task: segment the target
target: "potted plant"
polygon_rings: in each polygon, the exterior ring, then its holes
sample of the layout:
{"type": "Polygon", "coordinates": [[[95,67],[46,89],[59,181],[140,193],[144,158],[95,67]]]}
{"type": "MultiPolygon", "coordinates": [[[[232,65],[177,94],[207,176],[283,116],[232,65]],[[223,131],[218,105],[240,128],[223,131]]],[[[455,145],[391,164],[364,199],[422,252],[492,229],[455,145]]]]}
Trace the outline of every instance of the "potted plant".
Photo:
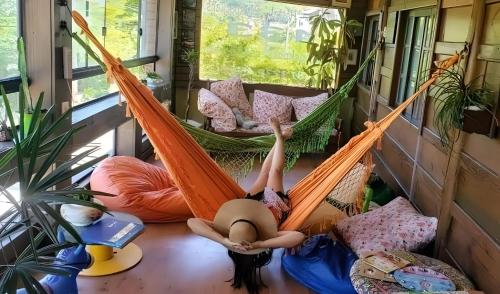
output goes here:
{"type": "Polygon", "coordinates": [[[435,86],[435,92],[431,95],[435,98],[436,111],[434,115],[434,124],[440,137],[443,146],[450,149],[458,137],[450,133],[450,130],[455,129],[472,133],[489,134],[493,117],[492,106],[493,92],[483,87],[474,86],[477,79],[467,83],[464,78],[463,70],[453,70],[449,69],[444,72],[435,86]]]}
{"type": "Polygon", "coordinates": [[[186,122],[188,120],[190,105],[190,96],[192,85],[194,79],[194,75],[198,62],[199,54],[196,50],[192,49],[188,49],[184,51],[182,56],[182,60],[188,64],[189,68],[189,77],[187,89],[186,106],[185,114],[185,118],[186,122]]]}
{"type": "MultiPolygon", "coordinates": [[[[0,157],[0,198],[11,203],[11,207],[0,216],[0,249],[4,253],[13,252],[11,259],[5,256],[0,269],[0,293],[15,293],[18,285],[23,285],[27,293],[46,293],[46,289],[36,278],[40,273],[53,275],[70,276],[75,266],[65,264],[64,260],[54,259],[54,254],[61,250],[74,247],[76,244],[58,238],[58,227],[70,234],[76,242],[82,244],[82,240],[71,224],[62,217],[59,208],[59,204],[75,204],[106,211],[105,207],[96,203],[80,199],[82,195],[107,194],[88,190],[70,185],[65,188],[60,187],[75,175],[91,167],[104,158],[103,156],[81,164],[82,160],[97,149],[90,149],[64,162],[58,161],[73,136],[80,129],[64,129],[65,122],[69,119],[71,110],[52,121],[54,106],[42,113],[43,92],[32,108],[30,125],[25,126],[25,120],[21,119],[17,128],[11,108],[4,89],[0,85],[1,98],[4,104],[10,126],[14,147],[0,157]],[[7,189],[13,178],[17,178],[19,193],[19,200],[7,189]],[[20,235],[27,235],[29,241],[25,248],[20,248],[13,240],[20,235]],[[14,162],[15,168],[11,167],[10,162],[14,162]]],[[[22,84],[19,98],[19,113],[23,115],[27,89],[22,84]]],[[[21,70],[21,79],[26,81],[25,71],[21,70]]],[[[23,48],[19,46],[20,56],[24,56],[23,48]]]]}
{"type": "Polygon", "coordinates": [[[309,53],[307,61],[307,66],[303,69],[309,77],[308,85],[327,90],[332,94],[335,84],[338,79],[338,69],[342,66],[347,67],[348,54],[350,47],[355,43],[355,31],[362,28],[362,24],[355,20],[347,20],[344,14],[340,12],[340,19],[334,19],[329,9],[325,9],[321,14],[310,18],[311,27],[311,35],[307,43],[307,49],[309,53]]]}

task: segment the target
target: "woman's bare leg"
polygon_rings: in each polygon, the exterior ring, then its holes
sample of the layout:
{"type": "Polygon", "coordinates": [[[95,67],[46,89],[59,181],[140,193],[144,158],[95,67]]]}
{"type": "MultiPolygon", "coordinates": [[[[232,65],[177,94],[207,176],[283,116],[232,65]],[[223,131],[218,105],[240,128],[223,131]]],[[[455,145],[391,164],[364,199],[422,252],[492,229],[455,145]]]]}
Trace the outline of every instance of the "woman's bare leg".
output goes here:
{"type": "Polygon", "coordinates": [[[263,163],[260,171],[258,176],[256,180],[249,191],[250,195],[254,195],[264,190],[268,181],[269,174],[271,167],[275,148],[275,144],[266,157],[263,163]]]}
{"type": "MultiPolygon", "coordinates": [[[[276,141],[274,147],[274,152],[270,171],[269,172],[269,176],[267,182],[267,187],[272,189],[276,192],[284,192],[283,181],[283,172],[285,159],[284,148],[284,139],[278,119],[274,118],[270,120],[270,124],[274,131],[276,137],[276,141]]],[[[290,136],[287,133],[286,136],[290,136]]]]}

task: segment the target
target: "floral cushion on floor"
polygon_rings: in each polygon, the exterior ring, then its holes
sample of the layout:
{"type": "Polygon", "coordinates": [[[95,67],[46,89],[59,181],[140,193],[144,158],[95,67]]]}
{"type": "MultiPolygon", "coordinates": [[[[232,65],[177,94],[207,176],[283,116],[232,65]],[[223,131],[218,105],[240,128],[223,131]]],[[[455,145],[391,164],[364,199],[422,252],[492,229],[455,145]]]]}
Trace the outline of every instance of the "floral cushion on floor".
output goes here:
{"type": "Polygon", "coordinates": [[[246,96],[241,79],[237,78],[226,80],[212,83],[210,87],[210,91],[222,99],[230,109],[234,108],[238,108],[244,116],[252,117],[252,111],[251,106],[246,96]]]}
{"type": "Polygon", "coordinates": [[[341,238],[361,257],[366,256],[374,252],[395,250],[414,251],[429,244],[435,237],[437,226],[437,218],[433,217],[426,217],[415,210],[409,201],[402,197],[398,197],[386,205],[382,207],[366,213],[357,215],[343,220],[337,223],[336,228],[341,238]]]}
{"type": "MultiPolygon", "coordinates": [[[[400,251],[393,251],[392,253],[411,262],[412,265],[415,265],[429,268],[446,276],[455,284],[457,291],[465,291],[473,289],[473,284],[463,275],[457,270],[443,262],[442,261],[418,254],[400,251]]],[[[397,283],[387,282],[362,276],[360,274],[362,260],[360,259],[355,262],[351,269],[350,274],[352,284],[359,294],[388,294],[401,292],[405,292],[409,291],[397,283]]]]}
{"type": "Polygon", "coordinates": [[[198,108],[201,113],[206,116],[212,118],[211,125],[216,131],[221,132],[226,132],[233,131],[237,125],[235,116],[232,111],[220,98],[210,91],[202,88],[199,92],[198,97],[198,108]]]}
{"type": "Polygon", "coordinates": [[[295,114],[298,120],[302,120],[306,117],[319,106],[328,99],[328,93],[322,93],[322,94],[312,97],[308,97],[293,99],[292,102],[293,108],[295,112],[295,114]]]}
{"type": "Polygon", "coordinates": [[[292,98],[288,96],[279,95],[258,90],[255,90],[254,95],[253,110],[254,114],[253,117],[256,122],[264,123],[268,123],[269,119],[272,118],[277,117],[281,123],[288,123],[291,121],[292,109],[292,98]]]}

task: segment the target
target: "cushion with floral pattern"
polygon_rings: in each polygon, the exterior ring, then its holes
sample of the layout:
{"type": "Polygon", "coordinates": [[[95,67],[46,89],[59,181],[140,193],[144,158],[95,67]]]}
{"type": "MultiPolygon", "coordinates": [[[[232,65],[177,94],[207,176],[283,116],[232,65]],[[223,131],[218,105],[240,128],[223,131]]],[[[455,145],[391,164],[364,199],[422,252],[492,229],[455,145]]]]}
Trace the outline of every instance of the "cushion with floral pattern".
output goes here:
{"type": "Polygon", "coordinates": [[[255,90],[254,95],[253,109],[254,115],[254,120],[261,123],[267,123],[271,117],[272,118],[277,117],[280,123],[288,123],[291,121],[292,111],[292,98],[288,96],[279,95],[258,90],[255,90]]]}
{"type": "Polygon", "coordinates": [[[429,244],[435,237],[437,226],[437,218],[425,216],[416,211],[409,201],[402,197],[398,197],[386,205],[363,214],[356,215],[338,222],[336,226],[336,229],[342,239],[361,257],[367,256],[374,252],[395,250],[414,251],[429,244]]]}
{"type": "Polygon", "coordinates": [[[252,117],[252,111],[251,106],[246,96],[241,79],[237,78],[233,78],[231,79],[212,83],[210,87],[210,91],[222,99],[227,105],[230,109],[234,108],[238,108],[244,116],[252,117]]]}
{"type": "Polygon", "coordinates": [[[302,120],[306,117],[319,106],[328,99],[328,93],[323,93],[316,96],[311,97],[297,98],[292,100],[292,103],[295,114],[298,120],[302,120]]]}
{"type": "Polygon", "coordinates": [[[211,126],[218,132],[226,132],[233,131],[237,125],[235,116],[230,108],[216,95],[210,91],[202,88],[199,92],[198,97],[198,108],[201,113],[206,116],[212,118],[211,122],[211,126]]]}

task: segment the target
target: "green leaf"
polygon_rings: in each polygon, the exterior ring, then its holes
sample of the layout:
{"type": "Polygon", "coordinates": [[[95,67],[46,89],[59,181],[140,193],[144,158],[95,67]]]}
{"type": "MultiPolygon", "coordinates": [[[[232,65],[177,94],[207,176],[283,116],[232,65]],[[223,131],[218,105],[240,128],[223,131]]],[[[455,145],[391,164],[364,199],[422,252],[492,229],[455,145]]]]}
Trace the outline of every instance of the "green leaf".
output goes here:
{"type": "MultiPolygon", "coordinates": [[[[24,41],[22,37],[19,37],[17,42],[18,48],[18,60],[19,62],[18,69],[20,73],[22,90],[24,94],[24,98],[29,102],[30,107],[28,110],[29,113],[33,110],[33,106],[31,101],[31,97],[28,82],[28,78],[26,62],[25,48],[24,41]]],[[[24,107],[22,112],[24,112],[24,107]]],[[[24,101],[23,104],[24,106],[24,101]]]]}
{"type": "Polygon", "coordinates": [[[44,202],[39,202],[38,205],[39,206],[47,213],[61,226],[80,244],[83,244],[83,241],[78,233],[69,222],[66,221],[62,216],[46,203],[44,202]]]}

